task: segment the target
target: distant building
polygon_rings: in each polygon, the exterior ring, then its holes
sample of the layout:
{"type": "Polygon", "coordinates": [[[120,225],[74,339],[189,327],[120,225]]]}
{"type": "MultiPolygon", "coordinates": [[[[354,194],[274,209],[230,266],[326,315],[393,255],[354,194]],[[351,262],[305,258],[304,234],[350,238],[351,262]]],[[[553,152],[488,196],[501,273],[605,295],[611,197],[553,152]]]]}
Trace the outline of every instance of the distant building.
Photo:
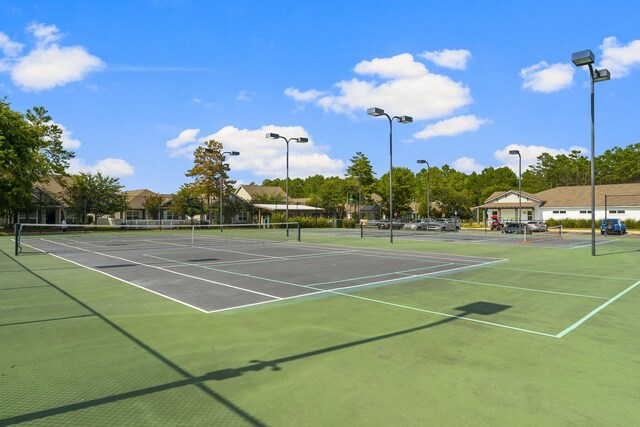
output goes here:
{"type": "MultiPolygon", "coordinates": [[[[591,186],[567,186],[565,187],[558,187],[533,194],[522,192],[522,220],[534,220],[591,219],[591,186]]],[[[595,213],[596,219],[616,217],[625,220],[629,219],[640,220],[640,183],[632,183],[630,184],[619,184],[599,185],[595,186],[595,213]]],[[[516,220],[519,203],[519,193],[516,189],[494,193],[481,205],[474,208],[481,212],[487,212],[487,217],[496,216],[516,220]]]]}

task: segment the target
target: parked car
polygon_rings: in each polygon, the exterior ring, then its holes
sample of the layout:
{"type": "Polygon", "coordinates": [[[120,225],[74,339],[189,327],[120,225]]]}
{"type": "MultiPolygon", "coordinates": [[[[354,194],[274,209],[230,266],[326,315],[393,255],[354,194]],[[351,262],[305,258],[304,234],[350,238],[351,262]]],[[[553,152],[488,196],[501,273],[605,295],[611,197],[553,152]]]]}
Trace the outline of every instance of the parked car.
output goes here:
{"type": "Polygon", "coordinates": [[[437,219],[432,221],[428,224],[428,230],[443,231],[457,231],[460,229],[459,222],[454,219],[445,218],[441,219],[437,219]]]}
{"type": "MultiPolygon", "coordinates": [[[[381,222],[378,226],[378,229],[387,229],[387,231],[390,227],[390,222],[386,221],[385,222],[381,222]]],[[[394,220],[393,225],[393,229],[403,229],[404,225],[404,223],[400,222],[395,222],[394,220]]]]}
{"type": "Polygon", "coordinates": [[[409,222],[405,223],[403,228],[406,230],[416,230],[419,224],[421,224],[422,220],[416,219],[409,222]]]}
{"type": "Polygon", "coordinates": [[[601,235],[608,234],[617,234],[621,235],[626,234],[627,228],[626,230],[626,225],[623,220],[614,218],[603,219],[601,225],[601,235]]]}
{"type": "Polygon", "coordinates": [[[542,221],[528,221],[526,225],[531,232],[546,232],[547,230],[547,225],[542,221]]]}
{"type": "Polygon", "coordinates": [[[521,234],[525,233],[530,234],[532,231],[528,228],[526,224],[514,223],[508,223],[502,228],[501,232],[503,233],[510,234],[521,234]]]}

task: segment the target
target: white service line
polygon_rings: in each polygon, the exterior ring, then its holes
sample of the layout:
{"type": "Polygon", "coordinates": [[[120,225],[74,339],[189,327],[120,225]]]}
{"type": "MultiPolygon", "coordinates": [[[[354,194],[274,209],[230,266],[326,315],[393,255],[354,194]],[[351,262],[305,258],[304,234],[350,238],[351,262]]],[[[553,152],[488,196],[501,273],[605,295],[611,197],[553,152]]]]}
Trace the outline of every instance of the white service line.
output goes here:
{"type": "Polygon", "coordinates": [[[595,309],[591,312],[576,322],[572,325],[556,335],[557,338],[561,338],[570,332],[574,330],[589,319],[609,305],[634,288],[640,284],[640,281],[638,281],[595,309]]]}
{"type": "Polygon", "coordinates": [[[243,291],[279,300],[283,298],[276,296],[235,286],[187,274],[178,272],[165,268],[135,261],[124,258],[95,251],[91,251],[84,249],[75,247],[61,243],[47,240],[48,239],[41,239],[50,243],[57,244],[79,250],[96,254],[107,257],[124,261],[138,265],[163,271],[173,274],[198,280],[243,291]]]}

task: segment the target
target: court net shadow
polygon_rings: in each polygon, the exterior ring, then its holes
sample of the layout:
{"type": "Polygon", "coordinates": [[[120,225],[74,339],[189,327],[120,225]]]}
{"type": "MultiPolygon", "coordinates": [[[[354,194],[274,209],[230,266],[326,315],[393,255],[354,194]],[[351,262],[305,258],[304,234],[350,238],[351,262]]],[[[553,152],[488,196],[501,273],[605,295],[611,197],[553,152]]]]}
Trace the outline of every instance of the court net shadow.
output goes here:
{"type": "Polygon", "coordinates": [[[184,379],[169,383],[89,400],[69,404],[0,419],[0,426],[11,425],[44,419],[53,416],[81,410],[172,389],[192,385],[218,403],[225,407],[249,425],[256,426],[264,426],[264,423],[219,393],[202,383],[203,379],[192,375],[187,371],[136,337],[90,306],[29,268],[3,250],[0,251],[18,265],[22,270],[31,274],[41,282],[56,290],[85,309],[89,313],[85,316],[95,316],[119,333],[134,343],[160,362],[180,375],[184,379]]]}
{"type": "Polygon", "coordinates": [[[273,371],[278,371],[282,369],[281,365],[285,363],[316,356],[357,346],[371,343],[428,329],[443,325],[460,319],[473,314],[485,316],[493,315],[511,308],[510,306],[481,301],[472,303],[458,307],[453,310],[461,311],[454,316],[428,324],[376,336],[356,341],[341,344],[294,355],[266,361],[256,360],[251,360],[248,365],[237,368],[228,368],[205,374],[201,380],[214,380],[219,381],[242,376],[245,372],[260,371],[268,367],[273,371]]]}

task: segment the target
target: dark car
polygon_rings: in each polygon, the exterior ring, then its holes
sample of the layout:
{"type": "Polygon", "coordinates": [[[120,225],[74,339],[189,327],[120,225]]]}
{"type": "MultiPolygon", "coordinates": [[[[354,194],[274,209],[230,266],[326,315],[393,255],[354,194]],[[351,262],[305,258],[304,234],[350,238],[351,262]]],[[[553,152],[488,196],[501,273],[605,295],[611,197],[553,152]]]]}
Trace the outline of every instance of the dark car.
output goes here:
{"type": "MultiPolygon", "coordinates": [[[[388,222],[383,222],[378,225],[378,229],[387,229],[387,231],[390,227],[390,222],[386,221],[388,222]]],[[[393,229],[403,229],[404,227],[404,223],[400,222],[395,222],[394,220],[393,225],[393,229]]]]}
{"type": "Polygon", "coordinates": [[[530,234],[531,232],[528,227],[524,224],[516,223],[508,223],[503,227],[501,231],[502,233],[513,234],[521,234],[525,233],[530,234]]]}

